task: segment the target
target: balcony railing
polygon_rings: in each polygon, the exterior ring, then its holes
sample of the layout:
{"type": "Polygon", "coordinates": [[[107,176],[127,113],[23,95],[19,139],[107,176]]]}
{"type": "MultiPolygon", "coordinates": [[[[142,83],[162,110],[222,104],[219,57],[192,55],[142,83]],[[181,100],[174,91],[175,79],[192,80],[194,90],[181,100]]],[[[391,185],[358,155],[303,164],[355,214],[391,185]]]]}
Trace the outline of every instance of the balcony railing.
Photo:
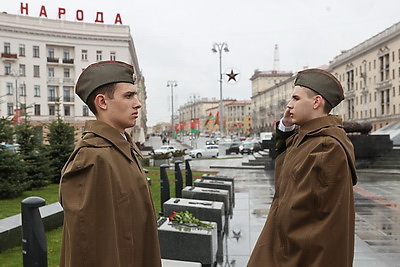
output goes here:
{"type": "Polygon", "coordinates": [[[74,59],[63,59],[63,63],[68,64],[74,64],[74,59]]]}
{"type": "Polygon", "coordinates": [[[57,97],[53,96],[49,96],[48,99],[49,102],[56,102],[57,101],[57,97]]]}
{"type": "Polygon", "coordinates": [[[17,54],[5,53],[1,53],[1,58],[4,59],[13,60],[17,59],[17,54]]]}
{"type": "Polygon", "coordinates": [[[59,62],[59,58],[47,57],[47,62],[52,63],[58,63],[59,62]]]}
{"type": "Polygon", "coordinates": [[[64,102],[74,102],[74,97],[72,96],[67,96],[69,97],[64,96],[63,99],[64,102]]]}
{"type": "Polygon", "coordinates": [[[69,85],[67,84],[74,85],[74,79],[72,78],[63,78],[62,82],[64,83],[62,84],[69,85]]]}
{"type": "Polygon", "coordinates": [[[47,80],[48,83],[51,84],[59,84],[60,82],[60,78],[54,77],[49,77],[47,80]]]}

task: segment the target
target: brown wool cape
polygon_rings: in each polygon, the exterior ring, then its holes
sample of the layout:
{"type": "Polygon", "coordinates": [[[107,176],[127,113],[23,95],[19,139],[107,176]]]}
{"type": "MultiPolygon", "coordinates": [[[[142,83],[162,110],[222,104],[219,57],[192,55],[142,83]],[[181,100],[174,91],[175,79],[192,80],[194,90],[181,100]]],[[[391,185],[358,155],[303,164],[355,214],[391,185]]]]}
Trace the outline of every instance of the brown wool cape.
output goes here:
{"type": "Polygon", "coordinates": [[[277,132],[277,145],[283,144],[283,149],[278,148],[282,153],[276,158],[275,179],[275,194],[266,222],[253,251],[248,263],[248,267],[259,267],[264,266],[277,267],[281,266],[290,267],[306,266],[311,267],[345,267],[352,266],[354,251],[354,233],[355,216],[353,186],[357,181],[354,164],[355,160],[353,146],[342,128],[342,120],[335,116],[327,116],[312,120],[300,127],[299,131],[284,140],[279,140],[287,133],[277,132]]]}
{"type": "Polygon", "coordinates": [[[77,267],[83,266],[156,267],[161,266],[160,252],[157,231],[156,218],[149,188],[142,168],[137,157],[142,155],[128,135],[126,141],[117,130],[100,121],[88,121],[85,126],[84,134],[63,169],[60,185],[60,202],[64,209],[64,226],[61,251],[60,266],[77,267]]]}

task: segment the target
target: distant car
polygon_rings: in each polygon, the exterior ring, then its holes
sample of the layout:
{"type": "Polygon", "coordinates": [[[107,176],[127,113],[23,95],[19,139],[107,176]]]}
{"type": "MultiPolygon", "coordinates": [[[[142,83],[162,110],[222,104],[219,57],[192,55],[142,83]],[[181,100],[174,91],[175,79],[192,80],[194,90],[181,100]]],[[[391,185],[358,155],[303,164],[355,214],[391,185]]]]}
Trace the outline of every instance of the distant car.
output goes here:
{"type": "Polygon", "coordinates": [[[172,152],[175,152],[177,150],[174,146],[168,145],[164,145],[162,146],[158,149],[154,150],[154,153],[157,154],[164,154],[172,152]]]}
{"type": "Polygon", "coordinates": [[[239,153],[239,148],[242,143],[240,142],[241,143],[237,142],[236,142],[229,144],[229,145],[226,149],[226,154],[228,155],[232,153],[240,154],[239,153]]]}
{"type": "Polygon", "coordinates": [[[205,143],[207,145],[217,145],[218,144],[218,140],[214,139],[210,139],[212,140],[206,140],[205,143]]]}
{"type": "Polygon", "coordinates": [[[213,157],[218,157],[219,147],[218,145],[207,145],[202,149],[197,149],[189,151],[189,155],[193,158],[213,157]]]}
{"type": "Polygon", "coordinates": [[[19,151],[19,144],[1,144],[0,147],[14,153],[18,153],[19,151]]]}
{"type": "Polygon", "coordinates": [[[246,153],[247,154],[253,154],[253,153],[261,150],[262,148],[260,143],[258,142],[244,142],[239,148],[240,152],[242,155],[246,153]]]}

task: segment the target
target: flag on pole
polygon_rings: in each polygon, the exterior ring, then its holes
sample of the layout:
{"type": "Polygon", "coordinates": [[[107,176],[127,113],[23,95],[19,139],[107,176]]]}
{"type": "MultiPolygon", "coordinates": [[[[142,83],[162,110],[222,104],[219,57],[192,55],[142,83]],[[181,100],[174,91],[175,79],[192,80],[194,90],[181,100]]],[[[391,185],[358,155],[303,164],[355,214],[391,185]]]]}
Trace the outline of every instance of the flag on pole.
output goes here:
{"type": "Polygon", "coordinates": [[[195,120],[193,117],[190,121],[190,126],[191,132],[193,132],[195,128],[195,120]]]}
{"type": "Polygon", "coordinates": [[[205,122],[204,126],[206,126],[210,121],[211,119],[212,121],[213,115],[212,117],[212,112],[210,112],[205,122]]]}
{"type": "Polygon", "coordinates": [[[218,110],[215,117],[215,121],[214,125],[218,125],[217,124],[219,125],[220,124],[219,119],[219,112],[218,110]]]}

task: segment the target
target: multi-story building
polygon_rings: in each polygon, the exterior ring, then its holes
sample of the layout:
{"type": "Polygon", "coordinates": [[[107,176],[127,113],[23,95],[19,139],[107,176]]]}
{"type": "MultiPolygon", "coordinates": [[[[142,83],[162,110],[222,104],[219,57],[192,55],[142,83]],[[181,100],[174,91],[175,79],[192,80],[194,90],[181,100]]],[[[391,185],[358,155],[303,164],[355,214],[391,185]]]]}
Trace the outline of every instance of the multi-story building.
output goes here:
{"type": "MultiPolygon", "coordinates": [[[[219,110],[219,100],[214,99],[202,98],[193,98],[192,100],[186,103],[178,109],[179,118],[174,121],[179,121],[180,125],[184,125],[186,131],[190,131],[193,124],[193,119],[197,124],[200,132],[209,131],[210,125],[213,124],[219,110]],[[206,124],[207,119],[210,117],[210,111],[214,121],[206,124]]],[[[224,106],[224,112],[226,112],[226,104],[236,100],[233,99],[223,99],[224,106]]],[[[215,128],[213,125],[213,131],[219,131],[219,125],[215,125],[215,128]]],[[[224,117],[224,125],[226,125],[227,118],[224,117]]]]}
{"type": "Polygon", "coordinates": [[[226,120],[226,129],[227,133],[236,133],[244,135],[245,134],[250,134],[252,130],[252,121],[251,100],[237,100],[230,103],[226,104],[224,110],[226,110],[225,114],[226,120]]]}
{"type": "Polygon", "coordinates": [[[340,80],[345,91],[345,99],[338,108],[338,112],[346,121],[361,122],[368,122],[372,124],[374,131],[392,122],[400,120],[400,23],[398,23],[354,47],[342,53],[334,58],[330,63],[329,70],[340,80]]]}
{"type": "Polygon", "coordinates": [[[273,71],[262,71],[256,70],[250,79],[252,83],[252,95],[251,99],[252,121],[252,129],[257,133],[264,131],[272,131],[277,115],[282,113],[282,106],[284,106],[287,101],[287,86],[291,88],[291,84],[286,84],[288,80],[292,79],[293,73],[289,72],[272,70],[273,71]]]}
{"type": "Polygon", "coordinates": [[[93,114],[74,92],[75,83],[83,69],[92,63],[104,60],[115,60],[127,62],[133,65],[137,74],[139,98],[142,104],[137,124],[133,130],[134,136],[138,137],[143,135],[146,130],[146,92],[143,78],[141,74],[135,49],[129,26],[76,22],[1,13],[0,18],[0,46],[1,52],[0,65],[0,116],[5,117],[28,112],[32,124],[41,125],[55,119],[59,116],[65,121],[81,130],[86,120],[94,118],[93,114]]]}
{"type": "MultiPolygon", "coordinates": [[[[220,129],[219,125],[220,121],[219,110],[219,101],[215,99],[198,98],[194,101],[190,101],[179,108],[178,113],[179,118],[176,118],[186,132],[191,132],[191,128],[193,127],[201,133],[207,133],[218,132],[220,129]]],[[[224,116],[223,121],[227,134],[235,133],[244,134],[249,134],[252,130],[252,122],[251,101],[249,100],[223,99],[224,116]]]]}
{"type": "MultiPolygon", "coordinates": [[[[332,114],[340,115],[345,121],[362,123],[367,122],[371,123],[374,131],[390,123],[400,121],[400,23],[397,23],[369,39],[337,56],[331,61],[329,66],[319,67],[329,71],[336,76],[344,88],[345,100],[332,110],[332,114]]],[[[290,77],[282,82],[272,86],[265,90],[257,93],[257,83],[252,79],[253,90],[256,94],[252,94],[253,128],[270,131],[274,129],[275,122],[281,117],[287,103],[290,99],[293,87],[294,77],[290,77]]]]}

